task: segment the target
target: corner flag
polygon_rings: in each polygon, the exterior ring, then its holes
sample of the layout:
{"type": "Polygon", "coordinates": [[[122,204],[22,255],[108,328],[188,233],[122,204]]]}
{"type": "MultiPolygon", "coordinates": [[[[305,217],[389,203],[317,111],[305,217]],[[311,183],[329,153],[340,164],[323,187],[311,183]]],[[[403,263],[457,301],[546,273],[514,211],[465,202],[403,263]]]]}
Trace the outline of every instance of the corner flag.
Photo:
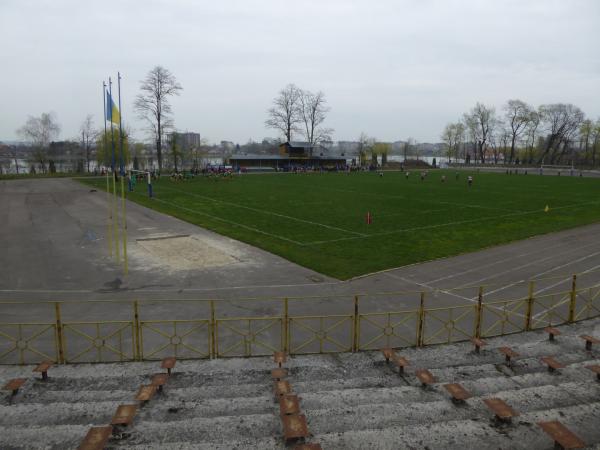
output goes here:
{"type": "Polygon", "coordinates": [[[106,117],[105,119],[115,124],[120,124],[120,114],[118,109],[111,97],[110,93],[108,91],[106,94],[107,97],[106,102],[107,106],[106,111],[106,117]]]}

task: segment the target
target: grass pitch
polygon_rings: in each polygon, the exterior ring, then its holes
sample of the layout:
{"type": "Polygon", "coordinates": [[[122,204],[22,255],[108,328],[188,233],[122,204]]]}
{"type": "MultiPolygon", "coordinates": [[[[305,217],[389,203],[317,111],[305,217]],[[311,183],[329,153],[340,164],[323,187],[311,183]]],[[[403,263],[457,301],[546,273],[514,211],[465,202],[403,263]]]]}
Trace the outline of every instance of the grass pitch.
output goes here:
{"type": "MultiPolygon", "coordinates": [[[[245,174],[229,180],[204,177],[175,182],[165,177],[154,184],[155,199],[147,198],[146,183],[139,183],[134,193],[127,193],[128,198],[143,205],[261,248],[316,271],[340,279],[344,279],[385,269],[458,254],[533,236],[600,221],[600,180],[591,178],[483,173],[461,171],[456,179],[456,171],[432,170],[423,182],[417,172],[411,172],[408,178],[402,172],[371,173],[245,174]],[[467,186],[467,175],[475,177],[472,187],[467,186]],[[370,211],[373,223],[367,225],[366,216],[370,211]],[[447,180],[441,183],[442,174],[447,180]]],[[[103,189],[105,180],[85,180],[103,189]]]]}

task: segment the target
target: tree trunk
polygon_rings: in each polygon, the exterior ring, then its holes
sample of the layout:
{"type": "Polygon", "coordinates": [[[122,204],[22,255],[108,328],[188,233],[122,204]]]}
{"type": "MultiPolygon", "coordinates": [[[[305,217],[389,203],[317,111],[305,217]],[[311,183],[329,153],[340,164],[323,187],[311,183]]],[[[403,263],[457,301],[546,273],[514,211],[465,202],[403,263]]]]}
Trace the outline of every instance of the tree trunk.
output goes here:
{"type": "Polygon", "coordinates": [[[163,171],[162,170],[162,138],[161,119],[162,118],[158,117],[157,122],[157,156],[159,172],[163,171]]]}
{"type": "Polygon", "coordinates": [[[516,138],[515,134],[512,135],[511,148],[509,160],[509,163],[512,164],[514,158],[515,148],[515,142],[516,138]]]}

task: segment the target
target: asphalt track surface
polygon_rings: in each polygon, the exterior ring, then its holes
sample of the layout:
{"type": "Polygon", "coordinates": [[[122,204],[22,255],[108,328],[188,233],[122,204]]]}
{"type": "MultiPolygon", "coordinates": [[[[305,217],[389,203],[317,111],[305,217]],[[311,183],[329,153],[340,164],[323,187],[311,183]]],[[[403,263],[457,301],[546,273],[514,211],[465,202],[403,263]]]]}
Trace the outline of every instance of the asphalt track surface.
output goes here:
{"type": "MultiPolygon", "coordinates": [[[[571,274],[578,273],[578,288],[600,284],[600,223],[457,256],[389,270],[342,282],[325,276],[271,254],[133,203],[127,202],[129,273],[126,277],[122,269],[108,253],[107,239],[107,195],[70,179],[0,180],[0,301],[30,302],[41,301],[139,300],[149,302],[143,311],[147,318],[186,318],[190,313],[207,315],[206,303],[178,302],[193,299],[220,299],[229,301],[219,303],[219,315],[268,315],[281,313],[281,300],[242,301],[246,298],[316,297],[310,299],[290,301],[290,314],[334,314],[351,312],[354,294],[365,294],[361,299],[361,311],[396,311],[416,308],[420,300],[419,291],[426,291],[426,307],[442,307],[454,305],[471,305],[477,302],[478,286],[484,284],[484,301],[518,299],[528,295],[528,280],[535,278],[534,295],[545,295],[571,290],[571,274]],[[161,266],[161,261],[143,252],[138,240],[166,236],[192,236],[235,255],[235,262],[223,266],[185,269],[161,266]],[[409,292],[405,294],[375,294],[409,292]]],[[[64,308],[65,320],[98,320],[130,317],[130,308],[73,305],[64,308]]],[[[0,305],[1,322],[47,319],[53,314],[46,305],[0,305]]]]}

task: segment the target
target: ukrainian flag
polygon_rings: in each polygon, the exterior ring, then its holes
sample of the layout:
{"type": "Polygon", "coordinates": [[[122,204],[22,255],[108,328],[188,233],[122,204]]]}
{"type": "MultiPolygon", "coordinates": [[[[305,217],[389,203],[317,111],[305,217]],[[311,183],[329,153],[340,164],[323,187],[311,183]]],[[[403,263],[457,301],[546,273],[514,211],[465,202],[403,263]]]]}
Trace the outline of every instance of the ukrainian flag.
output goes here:
{"type": "Polygon", "coordinates": [[[120,124],[120,114],[118,109],[111,97],[110,93],[108,91],[106,94],[107,98],[106,103],[107,103],[106,114],[106,120],[116,124],[120,124]]]}

